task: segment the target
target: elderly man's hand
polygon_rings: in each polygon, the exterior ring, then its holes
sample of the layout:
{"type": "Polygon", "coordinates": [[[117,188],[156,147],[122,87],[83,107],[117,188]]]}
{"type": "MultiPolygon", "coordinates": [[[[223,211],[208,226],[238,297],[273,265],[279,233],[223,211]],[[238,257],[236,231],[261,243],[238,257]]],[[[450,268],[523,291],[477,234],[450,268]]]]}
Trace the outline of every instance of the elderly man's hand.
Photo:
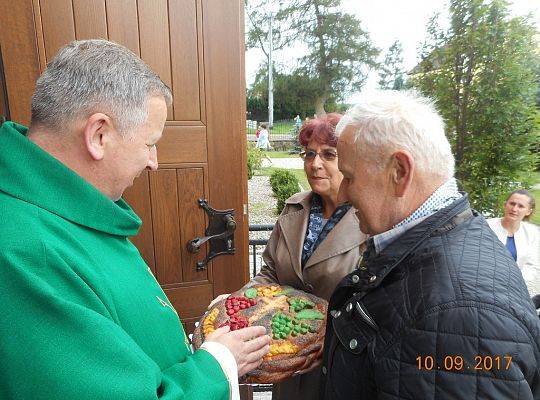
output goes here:
{"type": "Polygon", "coordinates": [[[259,366],[262,362],[262,357],[269,352],[270,336],[266,335],[266,329],[261,326],[253,326],[233,331],[227,326],[224,327],[217,329],[212,333],[207,336],[206,340],[219,343],[227,347],[235,357],[238,369],[238,375],[242,376],[259,366]]]}

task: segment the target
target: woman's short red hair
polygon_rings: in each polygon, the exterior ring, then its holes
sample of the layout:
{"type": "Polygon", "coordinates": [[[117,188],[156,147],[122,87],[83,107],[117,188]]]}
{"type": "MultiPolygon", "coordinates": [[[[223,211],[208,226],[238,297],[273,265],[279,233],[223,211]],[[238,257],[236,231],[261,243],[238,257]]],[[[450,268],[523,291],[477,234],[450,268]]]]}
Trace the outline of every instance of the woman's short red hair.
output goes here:
{"type": "Polygon", "coordinates": [[[335,135],[335,128],[342,116],[337,113],[329,113],[324,116],[309,120],[303,124],[299,133],[299,142],[305,148],[312,139],[319,143],[328,145],[336,148],[338,139],[335,135]]]}

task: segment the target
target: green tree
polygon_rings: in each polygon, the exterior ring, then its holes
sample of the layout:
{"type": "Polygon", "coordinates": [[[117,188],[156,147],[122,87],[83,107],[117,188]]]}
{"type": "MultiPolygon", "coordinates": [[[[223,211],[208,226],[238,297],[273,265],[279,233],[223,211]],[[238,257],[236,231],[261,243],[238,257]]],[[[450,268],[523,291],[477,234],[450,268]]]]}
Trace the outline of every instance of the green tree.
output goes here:
{"type": "MultiPolygon", "coordinates": [[[[298,71],[288,74],[274,69],[274,115],[276,119],[291,119],[298,114],[303,118],[308,116],[311,117],[315,111],[314,104],[312,100],[316,95],[317,91],[317,85],[316,80],[298,71]]],[[[247,109],[250,114],[250,118],[261,120],[266,119],[266,112],[268,105],[268,84],[267,67],[263,65],[256,75],[254,83],[248,91],[247,98],[247,109]]],[[[342,106],[337,101],[336,96],[332,96],[327,100],[326,107],[327,111],[332,112],[341,110],[342,106]]]]}
{"type": "Polygon", "coordinates": [[[379,74],[379,87],[382,89],[401,90],[405,88],[404,73],[402,51],[402,45],[397,39],[389,48],[386,54],[383,62],[380,67],[379,74]]]}
{"type": "Polygon", "coordinates": [[[446,31],[439,28],[437,18],[433,18],[428,26],[429,39],[424,45],[422,51],[423,59],[411,78],[413,86],[434,99],[446,122],[448,135],[456,158],[456,175],[469,194],[474,207],[481,211],[494,214],[502,197],[516,187],[529,185],[527,179],[538,160],[533,147],[539,139],[535,118],[535,96],[537,88],[535,69],[539,62],[538,45],[534,38],[537,31],[527,18],[519,17],[509,18],[508,5],[504,0],[450,0],[450,27],[446,31]]]}
{"type": "MultiPolygon", "coordinates": [[[[311,100],[318,115],[324,114],[327,102],[334,96],[340,102],[349,91],[359,90],[365,82],[369,68],[377,67],[376,58],[380,51],[372,45],[368,33],[362,30],[360,21],[352,15],[341,11],[341,0],[284,0],[279,2],[279,8],[274,17],[274,30],[275,48],[282,48],[300,43],[307,47],[307,54],[300,58],[294,74],[298,76],[308,76],[313,81],[315,92],[311,100]]],[[[250,24],[247,45],[253,47],[265,47],[269,15],[260,10],[269,10],[272,0],[252,0],[247,2],[246,10],[250,24]]]]}

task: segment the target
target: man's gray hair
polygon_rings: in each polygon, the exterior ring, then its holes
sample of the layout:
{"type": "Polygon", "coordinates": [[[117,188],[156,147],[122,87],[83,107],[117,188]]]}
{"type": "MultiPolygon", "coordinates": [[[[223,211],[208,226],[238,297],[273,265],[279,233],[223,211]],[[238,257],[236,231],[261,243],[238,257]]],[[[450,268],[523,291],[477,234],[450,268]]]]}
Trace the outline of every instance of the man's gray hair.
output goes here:
{"type": "Polygon", "coordinates": [[[31,105],[32,113],[31,126],[43,126],[59,132],[66,129],[69,124],[81,118],[86,118],[97,112],[101,112],[111,117],[116,128],[122,135],[129,136],[129,131],[143,124],[148,117],[148,100],[154,96],[162,96],[169,106],[172,101],[171,91],[161,80],[157,74],[136,55],[124,46],[105,40],[83,40],[72,42],[60,49],[56,56],[51,60],[44,72],[37,81],[31,105]]]}
{"type": "Polygon", "coordinates": [[[366,157],[371,160],[376,168],[380,169],[384,168],[386,158],[399,149],[407,150],[413,156],[417,169],[428,175],[447,179],[453,176],[455,163],[450,144],[444,133],[444,122],[430,99],[423,97],[412,91],[378,91],[371,94],[366,94],[362,101],[350,109],[340,121],[336,128],[336,136],[340,135],[346,126],[351,125],[355,128],[355,141],[358,149],[366,157]]]}

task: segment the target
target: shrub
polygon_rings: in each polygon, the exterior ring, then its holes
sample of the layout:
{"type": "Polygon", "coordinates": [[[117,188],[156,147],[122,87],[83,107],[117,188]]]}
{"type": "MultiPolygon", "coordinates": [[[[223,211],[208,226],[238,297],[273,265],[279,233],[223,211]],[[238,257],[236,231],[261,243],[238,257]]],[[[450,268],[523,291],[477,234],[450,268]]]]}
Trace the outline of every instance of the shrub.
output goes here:
{"type": "Polygon", "coordinates": [[[263,154],[260,149],[256,148],[254,144],[248,143],[247,159],[247,163],[248,179],[251,179],[253,176],[255,171],[260,168],[262,164],[263,154]]]}
{"type": "Polygon", "coordinates": [[[270,177],[270,184],[272,188],[274,194],[277,199],[277,214],[281,213],[285,205],[285,201],[291,196],[299,191],[299,182],[296,176],[291,172],[287,170],[283,169],[277,169],[273,171],[270,177]]]}

